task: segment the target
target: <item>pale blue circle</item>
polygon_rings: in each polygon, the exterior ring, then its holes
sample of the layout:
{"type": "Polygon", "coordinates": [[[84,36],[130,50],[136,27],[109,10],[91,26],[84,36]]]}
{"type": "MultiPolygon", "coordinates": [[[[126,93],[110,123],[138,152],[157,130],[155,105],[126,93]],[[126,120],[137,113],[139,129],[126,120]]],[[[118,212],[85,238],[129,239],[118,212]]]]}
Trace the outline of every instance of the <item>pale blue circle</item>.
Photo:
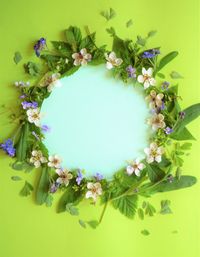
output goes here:
{"type": "Polygon", "coordinates": [[[143,88],[124,83],[118,79],[113,78],[110,72],[103,65],[92,67],[93,66],[82,67],[73,75],[61,79],[62,87],[54,88],[52,93],[49,98],[45,100],[42,106],[41,113],[45,114],[42,123],[51,127],[51,132],[46,134],[44,142],[48,149],[50,154],[57,154],[63,158],[63,166],[70,169],[79,168],[86,170],[86,176],[90,176],[98,172],[109,178],[119,169],[127,164],[126,161],[137,158],[144,158],[144,153],[143,149],[148,146],[148,128],[146,121],[149,112],[144,99],[143,88]]]}

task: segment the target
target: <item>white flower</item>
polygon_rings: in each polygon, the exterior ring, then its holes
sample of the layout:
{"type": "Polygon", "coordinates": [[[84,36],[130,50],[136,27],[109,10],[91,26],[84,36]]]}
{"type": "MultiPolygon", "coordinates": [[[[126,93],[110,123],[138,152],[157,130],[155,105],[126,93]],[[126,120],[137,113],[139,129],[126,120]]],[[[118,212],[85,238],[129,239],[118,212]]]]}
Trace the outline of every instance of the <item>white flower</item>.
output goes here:
{"type": "Polygon", "coordinates": [[[144,86],[145,89],[149,87],[150,86],[151,86],[155,85],[156,81],[153,77],[152,79],[153,70],[154,69],[150,68],[147,70],[144,68],[142,68],[142,75],[139,75],[137,79],[138,81],[139,82],[145,85],[144,86]]]}
{"type": "Polygon", "coordinates": [[[121,58],[117,58],[115,52],[111,52],[108,56],[107,52],[105,55],[107,61],[106,65],[107,69],[111,69],[115,67],[116,65],[116,67],[121,65],[123,61],[121,58]]]}
{"type": "Polygon", "coordinates": [[[53,74],[48,78],[46,82],[48,86],[47,87],[48,92],[51,92],[54,88],[55,87],[61,87],[62,85],[62,84],[59,79],[60,78],[60,74],[59,73],[55,73],[53,74]]]}
{"type": "Polygon", "coordinates": [[[157,130],[160,128],[164,128],[166,125],[164,121],[164,117],[163,115],[159,113],[160,114],[155,114],[149,119],[148,120],[148,124],[152,126],[152,129],[156,131],[157,130]]]}
{"type": "Polygon", "coordinates": [[[39,127],[40,125],[41,114],[40,113],[39,108],[37,108],[31,109],[33,108],[29,109],[26,111],[28,117],[28,121],[31,123],[35,123],[34,124],[39,127]]]}
{"type": "Polygon", "coordinates": [[[81,49],[79,53],[74,53],[73,52],[72,57],[74,60],[73,64],[76,66],[85,65],[90,61],[91,61],[92,57],[93,56],[89,53],[87,53],[87,49],[86,48],[82,48],[84,49],[81,49]]]}
{"type": "Polygon", "coordinates": [[[86,196],[84,197],[89,198],[93,198],[94,202],[96,202],[98,196],[102,194],[102,188],[100,183],[98,182],[95,183],[89,182],[87,184],[87,189],[90,189],[86,192],[86,196]]]}
{"type": "Polygon", "coordinates": [[[141,169],[142,171],[145,167],[145,165],[138,160],[140,159],[136,159],[135,161],[128,162],[131,164],[127,166],[126,171],[128,175],[132,175],[134,172],[136,176],[140,176],[141,169]]]}
{"type": "Polygon", "coordinates": [[[47,159],[43,156],[41,151],[40,150],[36,151],[38,150],[33,150],[32,153],[32,157],[30,158],[30,162],[33,163],[36,168],[40,167],[42,163],[46,163],[47,161],[47,159]]]}
{"type": "Polygon", "coordinates": [[[148,102],[149,100],[149,107],[153,109],[162,107],[163,103],[162,98],[163,100],[164,94],[160,93],[158,94],[157,95],[155,90],[151,90],[150,95],[145,98],[148,102]]]}
{"type": "Polygon", "coordinates": [[[66,187],[69,183],[69,182],[73,177],[73,175],[66,169],[58,168],[60,169],[56,169],[56,172],[59,176],[59,178],[57,178],[56,182],[60,184],[65,184],[66,187]]]}
{"type": "Polygon", "coordinates": [[[48,165],[49,167],[58,168],[56,169],[60,168],[62,160],[58,155],[51,155],[53,156],[49,156],[48,160],[49,160],[48,165]]]}
{"type": "Polygon", "coordinates": [[[163,147],[157,147],[159,146],[155,143],[151,143],[149,148],[145,148],[144,151],[146,153],[147,157],[147,159],[146,159],[148,163],[151,163],[155,161],[159,163],[160,161],[161,163],[161,157],[164,152],[164,151],[163,147]]]}

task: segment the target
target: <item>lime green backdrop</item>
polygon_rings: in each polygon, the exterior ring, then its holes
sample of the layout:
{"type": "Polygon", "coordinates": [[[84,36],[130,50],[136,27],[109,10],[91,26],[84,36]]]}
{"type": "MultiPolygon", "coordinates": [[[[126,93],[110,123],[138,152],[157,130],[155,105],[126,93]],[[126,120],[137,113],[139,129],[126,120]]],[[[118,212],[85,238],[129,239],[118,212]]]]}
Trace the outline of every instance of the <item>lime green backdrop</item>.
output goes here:
{"type": "MultiPolygon", "coordinates": [[[[22,182],[14,182],[9,178],[17,173],[9,167],[11,160],[1,152],[0,157],[0,257],[129,257],[196,257],[200,256],[199,235],[200,230],[199,213],[199,200],[200,188],[198,183],[193,188],[157,195],[151,201],[158,207],[161,199],[170,199],[172,203],[173,215],[162,216],[158,214],[154,217],[140,221],[137,217],[133,220],[128,220],[111,208],[108,209],[103,222],[97,230],[81,228],[77,222],[77,218],[72,217],[64,213],[59,215],[55,211],[55,206],[51,208],[41,207],[34,204],[34,197],[22,198],[17,194],[22,186],[22,182]],[[147,238],[140,233],[141,229],[147,229],[152,233],[147,238]]],[[[106,34],[105,29],[110,26],[114,26],[121,37],[135,37],[138,33],[145,35],[149,30],[157,29],[159,33],[149,42],[149,46],[162,46],[162,54],[177,49],[181,55],[164,71],[169,72],[174,69],[184,75],[185,79],[180,81],[180,94],[184,100],[183,107],[200,101],[199,82],[199,46],[198,35],[199,11],[198,0],[123,0],[98,1],[90,0],[81,0],[69,1],[65,0],[49,1],[45,0],[41,1],[10,0],[0,2],[1,13],[0,18],[0,66],[1,70],[0,81],[0,103],[15,106],[16,102],[16,93],[11,82],[17,80],[21,80],[25,78],[22,72],[22,63],[16,67],[12,59],[14,51],[18,50],[24,53],[24,62],[33,55],[30,42],[43,36],[50,40],[54,40],[60,37],[60,32],[70,25],[84,26],[88,25],[92,31],[97,31],[97,42],[111,44],[111,38],[106,34]],[[112,7],[117,11],[117,17],[108,23],[99,15],[99,11],[112,7]],[[124,23],[132,17],[134,25],[127,30],[124,23]]],[[[195,121],[189,128],[198,141],[194,142],[191,154],[186,160],[184,166],[184,173],[199,176],[199,121],[195,121]]],[[[0,141],[11,134],[15,126],[9,123],[6,115],[0,115],[0,141]]],[[[93,207],[83,203],[81,210],[81,217],[90,219],[98,217],[101,207],[93,207]]],[[[34,181],[35,175],[31,175],[29,181],[34,181]]],[[[24,179],[30,176],[25,174],[24,179]]]]}

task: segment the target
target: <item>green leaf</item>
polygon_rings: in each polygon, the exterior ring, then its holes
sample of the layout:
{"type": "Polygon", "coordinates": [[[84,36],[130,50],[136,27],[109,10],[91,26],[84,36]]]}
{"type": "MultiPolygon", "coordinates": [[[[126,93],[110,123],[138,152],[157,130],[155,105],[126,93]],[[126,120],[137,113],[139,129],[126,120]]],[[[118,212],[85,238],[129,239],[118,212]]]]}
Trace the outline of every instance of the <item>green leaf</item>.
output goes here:
{"type": "Polygon", "coordinates": [[[161,203],[161,208],[160,213],[163,214],[171,214],[172,212],[170,208],[170,206],[171,202],[168,200],[162,200],[161,203]]]}
{"type": "Polygon", "coordinates": [[[33,187],[29,182],[25,181],[25,183],[23,187],[20,192],[20,195],[25,197],[31,194],[31,191],[33,191],[33,187]]]}
{"type": "Polygon", "coordinates": [[[139,34],[137,37],[137,39],[136,43],[141,46],[144,47],[146,43],[146,39],[141,37],[139,34]]]}
{"type": "Polygon", "coordinates": [[[100,15],[106,19],[108,21],[112,19],[116,16],[116,11],[115,13],[114,9],[110,8],[109,11],[102,11],[101,10],[100,15]]]}
{"type": "Polygon", "coordinates": [[[142,206],[143,208],[144,210],[145,208],[145,215],[151,216],[155,216],[154,215],[156,212],[156,210],[153,205],[146,201],[144,201],[142,206]]]}
{"type": "Polygon", "coordinates": [[[78,221],[81,227],[82,226],[84,228],[86,228],[86,224],[83,220],[79,219],[79,221],[78,221]]]}
{"type": "Polygon", "coordinates": [[[13,58],[15,63],[17,64],[22,60],[22,56],[20,52],[16,51],[18,52],[15,52],[14,57],[15,58],[13,58]]]}
{"type": "Polygon", "coordinates": [[[106,30],[111,37],[112,37],[116,36],[116,33],[114,28],[112,27],[108,28],[106,30]]]}
{"type": "Polygon", "coordinates": [[[133,23],[132,19],[128,20],[126,23],[126,27],[128,28],[133,25],[133,23]]]}
{"type": "Polygon", "coordinates": [[[160,192],[166,192],[176,190],[193,186],[197,182],[197,178],[193,176],[180,176],[182,177],[178,178],[175,177],[172,182],[166,181],[164,181],[160,183],[156,186],[152,190],[153,193],[160,192]]]}
{"type": "Polygon", "coordinates": [[[95,46],[95,38],[96,34],[95,32],[93,33],[88,35],[84,38],[82,40],[80,44],[80,49],[85,48],[88,50],[92,51],[95,46]]]}
{"type": "Polygon", "coordinates": [[[78,204],[81,200],[83,196],[82,192],[80,191],[74,191],[74,189],[68,185],[68,186],[65,190],[64,194],[62,195],[58,204],[57,212],[58,210],[58,212],[62,212],[66,211],[66,205],[70,203],[73,203],[74,206],[78,204]]]}
{"type": "Polygon", "coordinates": [[[28,63],[24,65],[25,71],[26,72],[30,75],[34,77],[37,76],[39,76],[41,72],[41,70],[40,65],[33,62],[28,62],[28,63]]]}
{"type": "Polygon", "coordinates": [[[145,229],[141,231],[141,235],[142,234],[146,236],[150,235],[150,232],[147,230],[145,229]]]}
{"type": "Polygon", "coordinates": [[[165,172],[156,165],[152,164],[146,164],[147,170],[147,172],[148,176],[152,183],[153,182],[157,182],[162,179],[165,175],[165,172]]]}
{"type": "Polygon", "coordinates": [[[15,161],[14,163],[10,164],[10,167],[13,167],[11,168],[18,171],[23,170],[24,166],[23,167],[23,162],[21,162],[15,161]]]}
{"type": "Polygon", "coordinates": [[[10,178],[14,181],[18,181],[22,180],[22,178],[18,176],[13,176],[10,178]]]}
{"type": "Polygon", "coordinates": [[[22,162],[26,159],[28,144],[27,145],[29,134],[29,125],[27,121],[22,127],[20,136],[18,144],[16,146],[16,153],[17,161],[22,162]]]}
{"type": "Polygon", "coordinates": [[[142,208],[138,208],[138,215],[141,220],[145,219],[144,218],[144,212],[142,208]]]}
{"type": "Polygon", "coordinates": [[[82,38],[81,32],[79,28],[74,26],[70,26],[65,32],[66,42],[72,47],[73,51],[76,51],[81,42],[82,38]]]}
{"type": "Polygon", "coordinates": [[[77,70],[81,67],[79,66],[74,66],[68,70],[64,73],[63,72],[62,77],[69,76],[73,74],[77,71],[79,71],[77,70]]]}
{"type": "Polygon", "coordinates": [[[178,52],[176,51],[172,51],[174,52],[171,52],[165,56],[161,59],[158,66],[156,70],[156,73],[162,69],[164,67],[178,55],[178,52]]]}
{"type": "Polygon", "coordinates": [[[181,149],[184,150],[190,150],[192,146],[192,143],[185,143],[181,145],[181,149]]]}
{"type": "Polygon", "coordinates": [[[113,43],[112,50],[116,53],[117,57],[121,57],[122,58],[124,62],[130,63],[130,59],[131,57],[129,53],[128,46],[130,42],[131,41],[125,41],[120,38],[119,37],[115,35],[113,38],[113,43]]]}
{"type": "Polygon", "coordinates": [[[69,203],[67,204],[66,205],[66,209],[65,210],[73,216],[78,216],[79,215],[79,211],[77,207],[75,207],[73,203],[69,203]]]}
{"type": "Polygon", "coordinates": [[[194,136],[193,138],[193,135],[189,132],[187,128],[183,128],[182,130],[177,132],[176,134],[176,132],[171,134],[170,135],[171,138],[176,140],[180,141],[184,140],[182,141],[189,140],[196,140],[194,136]]]}
{"type": "Polygon", "coordinates": [[[58,52],[62,55],[67,57],[71,57],[72,52],[70,47],[68,43],[60,41],[51,41],[51,42],[53,46],[57,51],[58,52]]]}
{"type": "Polygon", "coordinates": [[[53,200],[53,196],[50,194],[48,194],[45,201],[47,207],[48,207],[52,206],[53,200]]]}
{"type": "Polygon", "coordinates": [[[39,205],[43,205],[41,204],[45,203],[47,196],[48,198],[49,184],[49,172],[50,168],[48,167],[43,167],[41,171],[41,173],[40,177],[36,191],[36,203],[39,205]]]}
{"type": "Polygon", "coordinates": [[[190,106],[183,110],[183,111],[185,114],[184,118],[182,120],[180,117],[178,121],[177,124],[174,129],[174,133],[178,133],[186,126],[191,122],[200,116],[200,103],[196,103],[198,104],[195,104],[191,106],[190,106]]]}
{"type": "Polygon", "coordinates": [[[98,65],[104,63],[105,63],[105,50],[106,52],[105,48],[106,46],[104,45],[99,48],[97,49],[96,50],[93,55],[93,57],[90,63],[88,64],[91,65],[98,65]]]}
{"type": "Polygon", "coordinates": [[[100,223],[96,220],[89,220],[91,221],[87,221],[87,223],[91,228],[96,229],[99,224],[100,223]]]}
{"type": "Polygon", "coordinates": [[[137,206],[137,201],[138,199],[136,195],[126,195],[114,200],[112,200],[112,204],[114,208],[119,210],[121,213],[127,217],[132,219],[135,215],[137,206]]]}
{"type": "Polygon", "coordinates": [[[156,30],[153,30],[149,32],[147,36],[149,38],[154,36],[157,32],[156,30]]]}
{"type": "Polygon", "coordinates": [[[157,73],[156,75],[160,78],[164,79],[165,77],[166,76],[162,73],[157,73]]]}
{"type": "Polygon", "coordinates": [[[178,73],[179,72],[173,71],[170,73],[170,77],[173,79],[180,79],[184,77],[178,73]]]}

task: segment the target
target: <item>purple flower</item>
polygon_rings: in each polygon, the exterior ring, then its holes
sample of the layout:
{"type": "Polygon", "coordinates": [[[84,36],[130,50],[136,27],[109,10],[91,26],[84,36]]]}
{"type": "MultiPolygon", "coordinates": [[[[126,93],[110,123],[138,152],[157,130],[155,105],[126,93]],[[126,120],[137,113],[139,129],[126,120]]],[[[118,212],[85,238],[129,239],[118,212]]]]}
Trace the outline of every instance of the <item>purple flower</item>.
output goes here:
{"type": "Polygon", "coordinates": [[[160,110],[164,110],[165,109],[165,105],[163,101],[162,104],[160,108],[160,110]]]}
{"type": "Polygon", "coordinates": [[[166,127],[164,130],[167,135],[171,134],[173,131],[173,129],[169,127],[166,127]]]}
{"type": "Polygon", "coordinates": [[[46,39],[44,38],[40,38],[34,46],[34,50],[37,57],[41,56],[40,55],[40,52],[45,48],[46,44],[46,39]]]}
{"type": "Polygon", "coordinates": [[[104,178],[103,175],[97,172],[94,177],[97,181],[100,181],[104,178]]]}
{"type": "Polygon", "coordinates": [[[47,133],[51,131],[51,128],[47,125],[42,125],[41,129],[42,129],[43,132],[47,133]]]}
{"type": "Polygon", "coordinates": [[[158,49],[151,49],[147,51],[146,51],[142,54],[142,58],[152,58],[161,53],[160,52],[158,49]]]}
{"type": "Polygon", "coordinates": [[[83,179],[83,174],[82,174],[80,169],[78,169],[78,176],[76,177],[76,181],[79,186],[80,184],[83,179]]]}
{"type": "Polygon", "coordinates": [[[15,149],[13,145],[13,141],[11,139],[7,139],[4,143],[0,144],[0,148],[4,150],[9,156],[14,157],[15,155],[16,150],[15,149]]]}
{"type": "Polygon", "coordinates": [[[164,81],[161,86],[162,90],[168,90],[170,83],[166,81],[164,81]]]}
{"type": "Polygon", "coordinates": [[[181,111],[180,113],[179,111],[179,117],[180,119],[184,119],[185,117],[185,112],[181,111]]]}
{"type": "Polygon", "coordinates": [[[133,66],[132,68],[132,65],[130,65],[126,68],[127,74],[128,72],[128,77],[131,78],[136,78],[136,70],[133,66]]]}
{"type": "Polygon", "coordinates": [[[56,182],[55,182],[51,184],[50,189],[49,188],[50,193],[55,193],[58,189],[60,187],[60,183],[56,182]]]}
{"type": "Polygon", "coordinates": [[[23,99],[27,97],[27,95],[25,94],[23,94],[18,97],[21,99],[23,99]]]}
{"type": "Polygon", "coordinates": [[[38,103],[36,102],[30,102],[24,101],[20,104],[22,104],[23,109],[33,108],[34,109],[38,107],[38,103]]]}

